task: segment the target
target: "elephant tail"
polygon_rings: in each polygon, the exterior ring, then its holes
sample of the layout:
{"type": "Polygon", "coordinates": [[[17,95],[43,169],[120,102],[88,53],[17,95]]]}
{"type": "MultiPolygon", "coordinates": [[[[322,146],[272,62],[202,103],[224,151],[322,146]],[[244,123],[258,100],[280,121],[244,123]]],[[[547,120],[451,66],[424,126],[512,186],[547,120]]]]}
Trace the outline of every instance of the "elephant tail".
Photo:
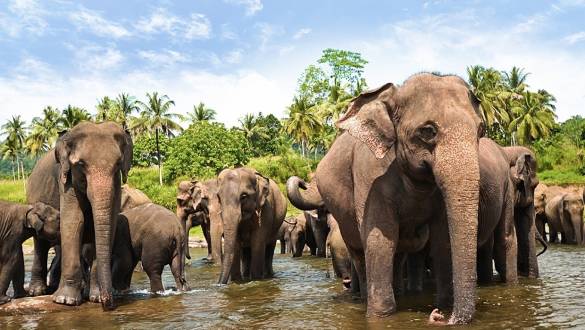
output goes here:
{"type": "Polygon", "coordinates": [[[538,231],[535,231],[536,239],[542,244],[543,248],[543,250],[537,254],[537,257],[541,255],[546,252],[547,248],[548,250],[548,245],[542,236],[538,231]]]}

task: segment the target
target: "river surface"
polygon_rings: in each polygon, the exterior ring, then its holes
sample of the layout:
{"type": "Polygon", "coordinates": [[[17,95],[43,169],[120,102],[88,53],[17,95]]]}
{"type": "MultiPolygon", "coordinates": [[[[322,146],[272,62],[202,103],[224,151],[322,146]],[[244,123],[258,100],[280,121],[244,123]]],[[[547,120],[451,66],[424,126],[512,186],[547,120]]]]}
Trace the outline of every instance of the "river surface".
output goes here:
{"type": "MultiPolygon", "coordinates": [[[[432,309],[433,289],[421,295],[398,298],[398,313],[383,321],[368,322],[365,318],[365,306],[343,289],[339,281],[334,278],[330,260],[307,256],[293,259],[286,255],[274,255],[275,279],[222,286],[215,284],[219,274],[219,267],[207,264],[200,259],[206,255],[205,249],[192,249],[193,262],[186,270],[187,278],[192,290],[181,294],[168,289],[164,295],[154,297],[147,293],[148,279],[144,273],[134,273],[131,293],[117,298],[118,308],[111,312],[104,312],[98,307],[81,310],[23,315],[0,315],[0,328],[23,329],[137,329],[250,328],[345,329],[382,328],[414,329],[427,327],[426,322],[432,309]]],[[[531,328],[585,328],[585,248],[554,245],[540,258],[541,278],[534,280],[523,279],[517,287],[498,284],[480,288],[476,315],[472,325],[459,328],[488,329],[531,328]]],[[[175,283],[169,270],[165,269],[164,284],[171,287],[175,283]]],[[[30,269],[30,256],[27,260],[27,269],[30,269]]]]}

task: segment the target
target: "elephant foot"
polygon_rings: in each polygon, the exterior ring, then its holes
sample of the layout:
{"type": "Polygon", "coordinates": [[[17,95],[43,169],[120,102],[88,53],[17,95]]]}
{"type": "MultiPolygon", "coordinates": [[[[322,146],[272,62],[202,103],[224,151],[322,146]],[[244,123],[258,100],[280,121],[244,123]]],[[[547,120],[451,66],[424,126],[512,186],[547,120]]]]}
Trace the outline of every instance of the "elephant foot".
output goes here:
{"type": "Polygon", "coordinates": [[[28,295],[27,291],[25,291],[24,289],[15,290],[15,291],[13,295],[14,300],[15,299],[20,298],[27,297],[28,295]]]}
{"type": "Polygon", "coordinates": [[[445,317],[439,310],[440,309],[434,309],[431,313],[429,317],[428,323],[432,325],[447,325],[447,321],[445,317]]]}
{"type": "Polygon", "coordinates": [[[0,305],[7,303],[11,301],[11,297],[4,295],[0,295],[0,305]]]}
{"type": "Polygon", "coordinates": [[[352,289],[351,288],[351,279],[346,277],[346,278],[343,279],[343,285],[346,290],[352,289]]]}
{"type": "Polygon", "coordinates": [[[93,303],[99,303],[101,302],[100,298],[100,294],[99,289],[90,288],[89,299],[89,301],[93,303]]]}
{"type": "Polygon", "coordinates": [[[46,285],[44,283],[36,281],[31,281],[29,285],[28,294],[33,297],[47,294],[48,289],[46,285]]]}
{"type": "Polygon", "coordinates": [[[72,281],[65,281],[60,287],[53,295],[53,300],[55,303],[67,305],[74,306],[80,305],[82,303],[82,299],[81,290],[78,286],[74,286],[73,283],[66,283],[69,282],[74,282],[72,281]]]}

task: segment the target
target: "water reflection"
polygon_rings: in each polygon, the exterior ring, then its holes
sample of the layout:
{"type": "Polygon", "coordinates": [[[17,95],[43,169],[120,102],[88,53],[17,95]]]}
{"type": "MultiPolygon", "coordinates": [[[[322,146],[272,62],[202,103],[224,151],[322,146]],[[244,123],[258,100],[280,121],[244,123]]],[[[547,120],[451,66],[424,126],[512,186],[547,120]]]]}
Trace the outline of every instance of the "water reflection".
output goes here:
{"type": "MultiPolygon", "coordinates": [[[[298,259],[277,255],[274,266],[276,278],[268,280],[222,286],[216,284],[220,268],[200,261],[207,253],[202,249],[194,249],[191,254],[194,261],[187,269],[187,277],[192,290],[182,294],[168,290],[163,295],[153,296],[147,291],[148,279],[144,273],[135,273],[130,293],[116,299],[120,306],[113,312],[103,313],[99,305],[53,313],[0,316],[0,328],[16,329],[75,328],[123,329],[152,328],[170,329],[181,328],[318,328],[322,329],[343,328],[359,329],[364,328],[389,328],[412,329],[425,327],[428,316],[432,309],[433,291],[432,286],[421,295],[398,298],[399,313],[387,320],[365,321],[365,306],[345,291],[337,280],[330,278],[333,273],[329,260],[307,257],[298,259]]],[[[554,245],[540,258],[541,278],[536,280],[523,279],[517,287],[498,284],[481,287],[478,292],[479,296],[476,318],[472,324],[462,328],[481,329],[529,328],[561,328],[585,326],[585,263],[585,248],[554,245]]],[[[163,275],[164,282],[169,288],[175,284],[168,268],[163,275]]]]}

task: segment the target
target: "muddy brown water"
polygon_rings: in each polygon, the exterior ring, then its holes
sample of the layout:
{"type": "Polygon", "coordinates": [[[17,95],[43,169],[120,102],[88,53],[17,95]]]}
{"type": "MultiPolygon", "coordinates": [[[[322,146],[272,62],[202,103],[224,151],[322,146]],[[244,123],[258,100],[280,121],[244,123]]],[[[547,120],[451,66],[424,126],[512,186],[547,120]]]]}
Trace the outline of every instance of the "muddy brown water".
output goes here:
{"type": "MultiPolygon", "coordinates": [[[[205,264],[201,259],[205,254],[205,249],[192,249],[193,263],[187,267],[187,277],[192,290],[181,294],[168,290],[164,295],[152,296],[147,293],[148,279],[144,273],[134,273],[131,294],[117,297],[118,308],[111,312],[102,312],[99,306],[82,310],[18,315],[0,314],[0,328],[17,329],[45,329],[49,328],[76,329],[119,329],[266,328],[342,329],[386,328],[413,329],[427,327],[427,318],[432,309],[433,290],[417,296],[402,297],[398,299],[398,314],[382,321],[367,321],[364,316],[366,307],[359,301],[353,299],[342,287],[338,280],[334,279],[330,260],[307,256],[297,259],[277,254],[274,261],[275,279],[222,286],[216,284],[220,267],[205,264]]],[[[585,327],[585,248],[554,245],[540,258],[541,278],[534,280],[522,280],[518,286],[509,286],[498,284],[480,288],[476,317],[472,324],[461,328],[486,329],[531,328],[554,328],[585,327]]],[[[169,270],[165,268],[164,279],[165,285],[172,286],[174,282],[169,270]]],[[[27,258],[27,270],[31,261],[27,258]]]]}

